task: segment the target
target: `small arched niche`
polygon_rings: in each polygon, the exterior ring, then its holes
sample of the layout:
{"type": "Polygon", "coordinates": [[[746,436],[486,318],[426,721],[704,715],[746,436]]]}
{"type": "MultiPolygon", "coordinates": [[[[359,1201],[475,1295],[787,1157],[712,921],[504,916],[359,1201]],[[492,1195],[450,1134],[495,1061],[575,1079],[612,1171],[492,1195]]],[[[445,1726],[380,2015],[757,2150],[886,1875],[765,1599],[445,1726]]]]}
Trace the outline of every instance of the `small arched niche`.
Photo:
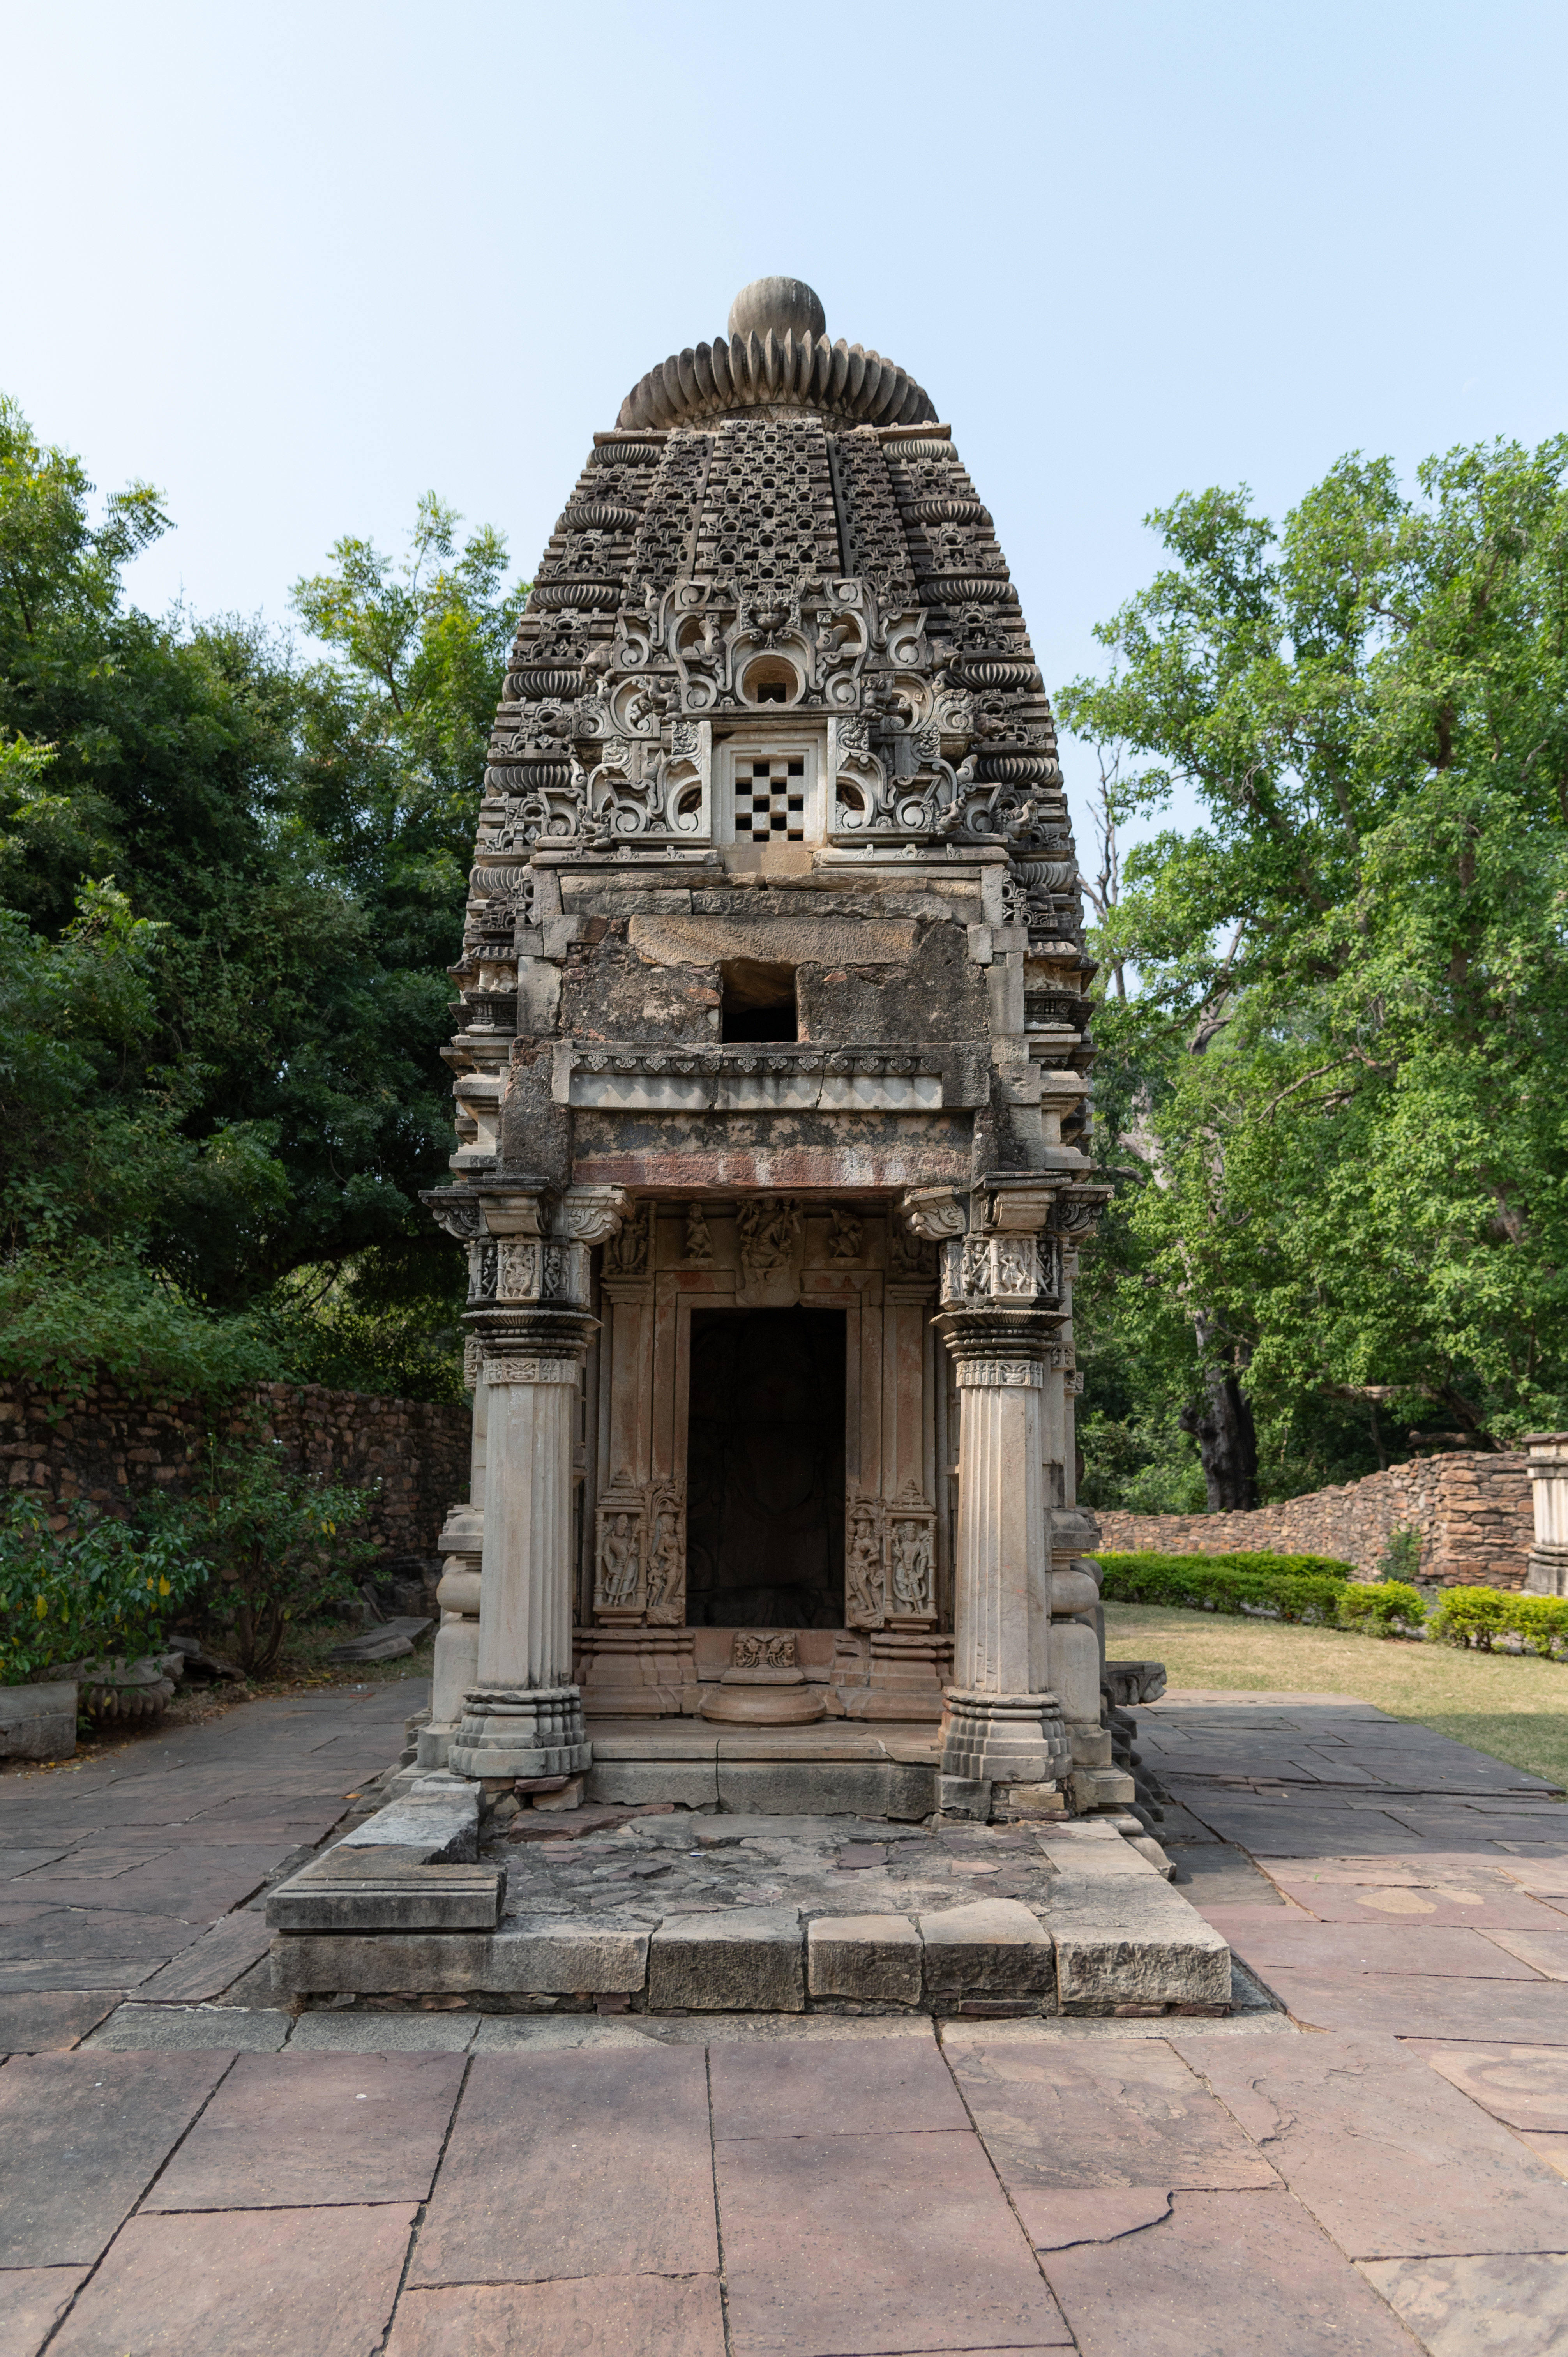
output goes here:
{"type": "Polygon", "coordinates": [[[801,673],[789,657],[775,651],[754,657],[744,668],[740,682],[741,694],[746,703],[757,706],[794,705],[804,690],[801,673]]]}

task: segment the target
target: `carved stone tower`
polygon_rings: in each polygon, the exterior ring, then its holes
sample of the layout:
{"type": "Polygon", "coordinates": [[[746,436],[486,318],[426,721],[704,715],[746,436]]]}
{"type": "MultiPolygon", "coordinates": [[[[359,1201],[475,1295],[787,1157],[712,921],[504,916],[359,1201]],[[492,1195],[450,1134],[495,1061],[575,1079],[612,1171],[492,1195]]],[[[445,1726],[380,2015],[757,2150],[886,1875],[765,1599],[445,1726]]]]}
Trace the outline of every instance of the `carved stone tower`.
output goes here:
{"type": "Polygon", "coordinates": [[[1051,712],[991,518],[925,391],[890,361],[828,338],[811,290],[770,278],[738,297],[728,339],[674,355],[643,379],[595,444],[539,566],[504,686],[480,818],[453,1049],[459,1146],[434,1213],[467,1247],[476,1417],[474,1496],[451,1520],[435,1695],[423,1756],[478,1778],[569,1774],[589,1764],[592,1717],[940,1719],[944,1798],[1056,1781],[1077,1727],[1093,1760],[1101,1719],[1097,1578],[1078,1561],[1093,1528],[1074,1509],[1072,1275],[1106,1190],[1089,1178],[1087,957],[1051,712]]]}

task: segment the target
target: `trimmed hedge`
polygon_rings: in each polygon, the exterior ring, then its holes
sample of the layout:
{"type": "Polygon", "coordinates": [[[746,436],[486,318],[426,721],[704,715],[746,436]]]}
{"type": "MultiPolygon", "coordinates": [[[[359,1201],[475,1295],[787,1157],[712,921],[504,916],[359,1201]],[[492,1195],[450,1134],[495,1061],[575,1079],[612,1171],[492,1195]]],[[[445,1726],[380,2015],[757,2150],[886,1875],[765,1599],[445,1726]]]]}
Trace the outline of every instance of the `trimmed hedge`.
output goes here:
{"type": "Polygon", "coordinates": [[[1240,1613],[1246,1609],[1275,1613],[1283,1620],[1337,1623],[1344,1591],[1357,1583],[1354,1566],[1333,1558],[1259,1551],[1202,1555],[1098,1552],[1094,1557],[1102,1569],[1102,1594],[1107,1600],[1174,1606],[1240,1613]]]}
{"type": "Polygon", "coordinates": [[[1359,1582],[1344,1591],[1339,1601],[1339,1621],[1342,1626],[1381,1637],[1421,1631],[1426,1618],[1426,1605],[1414,1586],[1392,1578],[1371,1582],[1359,1582]]]}
{"type": "Polygon", "coordinates": [[[1447,1589],[1428,1621],[1429,1635],[1444,1642],[1491,1652],[1499,1638],[1517,1637],[1527,1650],[1544,1658],[1568,1658],[1568,1599],[1477,1587],[1447,1589]]]}

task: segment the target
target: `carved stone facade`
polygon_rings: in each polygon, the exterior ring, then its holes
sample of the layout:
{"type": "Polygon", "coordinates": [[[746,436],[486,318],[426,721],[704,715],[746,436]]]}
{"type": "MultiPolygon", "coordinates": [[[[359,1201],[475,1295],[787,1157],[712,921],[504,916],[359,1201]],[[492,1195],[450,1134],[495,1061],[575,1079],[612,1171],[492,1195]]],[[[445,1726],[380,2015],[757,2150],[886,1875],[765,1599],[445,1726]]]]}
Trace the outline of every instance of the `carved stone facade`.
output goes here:
{"type": "Polygon", "coordinates": [[[1074,1509],[1072,1273],[1102,1202],[1089,1155],[1088,959],[1052,717],[993,522],[927,394],[894,363],[768,316],[764,288],[738,303],[732,337],[676,354],[640,382],[595,444],[537,571],[495,723],[458,983],[454,1183],[427,1200],[467,1251],[483,1460],[465,1531],[483,1514],[476,1665],[449,1760],[468,1775],[571,1773],[588,1756],[573,1652],[594,1710],[626,1717],[698,1711],[727,1677],[759,1721],[772,1680],[826,1685],[829,1711],[945,1717],[946,1765],[958,1789],[1055,1781],[1072,1727],[1099,1730],[1099,1651],[1089,1523],[1074,1509]],[[730,1628],[752,1649],[715,1673],[706,1631],[730,1628]]]}

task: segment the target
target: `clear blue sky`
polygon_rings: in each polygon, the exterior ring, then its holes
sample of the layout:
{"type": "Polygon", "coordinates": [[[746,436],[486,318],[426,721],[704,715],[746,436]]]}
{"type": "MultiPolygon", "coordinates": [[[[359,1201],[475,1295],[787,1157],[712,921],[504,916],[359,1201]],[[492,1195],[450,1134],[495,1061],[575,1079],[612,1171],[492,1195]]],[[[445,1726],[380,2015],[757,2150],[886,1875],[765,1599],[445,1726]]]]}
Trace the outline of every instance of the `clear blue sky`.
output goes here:
{"type": "Polygon", "coordinates": [[[928,385],[996,517],[1049,683],[1096,662],[1090,630],[1153,567],[1144,513],[1181,489],[1246,479],[1277,513],[1346,449],[1391,453],[1407,469],[1431,450],[1502,433],[1533,442],[1567,425],[1564,180],[1568,10],[1528,0],[1340,5],[928,5],[798,9],[391,0],[8,3],[2,26],[5,81],[0,377],[46,437],[77,448],[103,489],[138,474],[164,490],[179,529],[135,568],[138,602],[286,616],[288,587],[347,532],[395,544],[426,487],[507,531],[521,570],[530,570],[590,443],[636,379],[671,350],[720,332],[736,288],[769,270],[804,276],[822,296],[830,329],[893,356],[928,385]]]}

